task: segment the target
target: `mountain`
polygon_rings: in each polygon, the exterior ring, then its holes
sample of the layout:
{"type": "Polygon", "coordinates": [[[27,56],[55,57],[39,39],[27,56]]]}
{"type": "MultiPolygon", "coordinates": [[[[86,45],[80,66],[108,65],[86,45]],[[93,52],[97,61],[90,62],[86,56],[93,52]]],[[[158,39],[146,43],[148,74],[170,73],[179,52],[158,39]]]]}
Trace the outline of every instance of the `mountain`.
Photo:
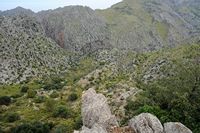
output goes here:
{"type": "Polygon", "coordinates": [[[61,71],[65,71],[68,65],[68,53],[61,48],[50,38],[46,37],[41,24],[37,22],[34,18],[24,15],[19,15],[12,17],[0,17],[0,59],[1,63],[0,68],[1,73],[0,78],[0,83],[18,83],[27,79],[27,77],[37,76],[47,74],[59,73],[61,71]]]}
{"type": "Polygon", "coordinates": [[[39,12],[37,15],[41,21],[42,24],[44,28],[46,35],[54,40],[62,47],[69,50],[83,55],[86,54],[91,53],[97,50],[110,47],[110,45],[109,41],[110,35],[106,24],[103,18],[95,13],[95,11],[88,7],[76,6],[68,6],[70,7],[58,8],[58,9],[39,12]]]}
{"type": "Polygon", "coordinates": [[[39,132],[43,133],[60,132],[89,132],[101,132],[118,133],[123,132],[127,133],[166,132],[191,133],[190,129],[195,133],[200,133],[200,113],[199,109],[200,105],[200,67],[199,4],[198,0],[125,0],[105,10],[93,10],[87,7],[77,6],[72,6],[39,12],[35,13],[29,10],[18,7],[18,8],[0,13],[0,117],[0,132],[11,132],[15,133],[26,132],[39,132]]]}
{"type": "Polygon", "coordinates": [[[19,7],[17,7],[13,9],[0,12],[0,15],[5,16],[11,16],[20,15],[24,15],[33,16],[34,14],[34,12],[29,9],[27,9],[17,6],[19,7]]]}
{"type": "Polygon", "coordinates": [[[157,50],[166,47],[172,47],[182,43],[189,39],[191,42],[193,37],[195,37],[199,35],[198,25],[199,17],[198,13],[199,9],[198,10],[199,1],[175,1],[169,0],[165,1],[159,0],[123,0],[123,1],[105,10],[96,10],[100,15],[104,16],[111,32],[111,39],[113,44],[120,49],[131,49],[135,51],[148,51],[157,50]],[[185,8],[188,12],[184,12],[184,8],[185,8]]]}

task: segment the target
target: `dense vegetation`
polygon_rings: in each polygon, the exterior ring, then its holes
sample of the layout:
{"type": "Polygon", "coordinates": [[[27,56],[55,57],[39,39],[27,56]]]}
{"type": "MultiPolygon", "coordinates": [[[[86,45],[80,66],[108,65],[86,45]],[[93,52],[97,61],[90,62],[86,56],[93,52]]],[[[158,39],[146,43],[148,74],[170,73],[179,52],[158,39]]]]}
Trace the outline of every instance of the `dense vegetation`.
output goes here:
{"type": "MultiPolygon", "coordinates": [[[[149,112],[156,115],[163,123],[166,122],[173,121],[177,122],[177,121],[181,122],[186,125],[191,129],[192,129],[194,133],[200,133],[200,118],[198,117],[200,114],[200,97],[199,99],[200,93],[200,55],[199,53],[200,49],[199,45],[195,45],[191,46],[186,46],[169,53],[172,54],[166,58],[169,60],[172,60],[175,67],[165,67],[162,71],[168,72],[170,71],[174,73],[166,77],[155,80],[146,84],[139,82],[138,86],[145,91],[138,96],[137,100],[133,101],[129,100],[128,104],[126,107],[127,111],[126,113],[131,117],[142,112],[149,112]],[[183,53],[178,55],[181,51],[183,53]],[[173,55],[177,54],[177,56],[173,55]]],[[[164,57],[164,54],[159,55],[164,57]]]]}

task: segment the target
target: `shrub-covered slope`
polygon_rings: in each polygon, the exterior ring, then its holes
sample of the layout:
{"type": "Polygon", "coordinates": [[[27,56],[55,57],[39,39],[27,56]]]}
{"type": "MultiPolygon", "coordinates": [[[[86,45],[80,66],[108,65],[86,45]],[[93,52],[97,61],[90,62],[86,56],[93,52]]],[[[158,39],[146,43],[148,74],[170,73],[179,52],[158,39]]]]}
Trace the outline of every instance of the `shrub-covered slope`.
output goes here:
{"type": "Polygon", "coordinates": [[[112,43],[116,46],[121,49],[131,49],[137,51],[150,51],[159,49],[165,47],[172,47],[179,44],[182,44],[182,42],[189,39],[190,43],[196,35],[198,38],[199,32],[198,28],[199,26],[199,17],[198,13],[200,4],[196,1],[185,1],[187,2],[180,1],[180,2],[168,0],[163,1],[161,0],[123,0],[123,1],[105,10],[96,10],[100,15],[104,16],[108,23],[111,34],[112,43]]]}

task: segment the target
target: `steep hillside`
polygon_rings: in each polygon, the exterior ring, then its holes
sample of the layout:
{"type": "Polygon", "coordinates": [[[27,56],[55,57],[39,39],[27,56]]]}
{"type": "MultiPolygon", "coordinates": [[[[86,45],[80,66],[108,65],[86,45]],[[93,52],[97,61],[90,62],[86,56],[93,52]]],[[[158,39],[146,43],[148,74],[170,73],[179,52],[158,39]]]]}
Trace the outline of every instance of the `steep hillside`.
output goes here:
{"type": "Polygon", "coordinates": [[[14,83],[26,80],[27,77],[35,76],[38,75],[58,73],[65,70],[68,66],[68,56],[67,51],[65,51],[61,48],[53,41],[45,36],[42,26],[33,18],[26,16],[22,15],[18,16],[13,17],[0,17],[0,63],[1,61],[0,70],[0,83],[14,83]]]}
{"type": "Polygon", "coordinates": [[[105,22],[102,17],[98,16],[93,10],[88,7],[76,6],[67,6],[69,7],[60,8],[53,10],[43,11],[38,13],[37,15],[41,21],[45,30],[46,35],[50,37],[56,41],[60,46],[66,49],[70,50],[79,54],[86,54],[91,53],[100,49],[111,47],[109,41],[110,35],[105,22]]]}
{"type": "Polygon", "coordinates": [[[137,51],[150,51],[155,50],[166,47],[172,47],[178,44],[182,44],[182,42],[189,39],[191,41],[193,36],[199,35],[199,31],[197,27],[199,18],[198,13],[198,8],[199,2],[188,1],[185,3],[180,1],[173,4],[170,0],[166,1],[156,0],[125,0],[105,10],[97,10],[98,13],[106,18],[107,22],[109,25],[109,29],[111,30],[112,42],[114,45],[121,49],[131,49],[137,51]],[[185,7],[188,12],[181,12],[180,10],[185,7]],[[185,5],[184,7],[181,5],[185,5]]]}

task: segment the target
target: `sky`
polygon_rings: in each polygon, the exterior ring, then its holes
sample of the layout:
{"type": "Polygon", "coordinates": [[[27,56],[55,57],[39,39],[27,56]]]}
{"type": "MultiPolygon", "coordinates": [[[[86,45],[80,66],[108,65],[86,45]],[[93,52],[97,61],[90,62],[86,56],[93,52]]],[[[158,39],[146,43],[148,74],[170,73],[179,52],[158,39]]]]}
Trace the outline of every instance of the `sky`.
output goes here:
{"type": "Polygon", "coordinates": [[[116,3],[120,2],[122,0],[0,0],[0,10],[2,11],[12,9],[18,6],[19,6],[30,9],[36,12],[43,10],[51,9],[55,9],[55,8],[67,6],[72,5],[79,5],[88,6],[92,8],[93,9],[103,9],[107,8],[116,3]]]}

